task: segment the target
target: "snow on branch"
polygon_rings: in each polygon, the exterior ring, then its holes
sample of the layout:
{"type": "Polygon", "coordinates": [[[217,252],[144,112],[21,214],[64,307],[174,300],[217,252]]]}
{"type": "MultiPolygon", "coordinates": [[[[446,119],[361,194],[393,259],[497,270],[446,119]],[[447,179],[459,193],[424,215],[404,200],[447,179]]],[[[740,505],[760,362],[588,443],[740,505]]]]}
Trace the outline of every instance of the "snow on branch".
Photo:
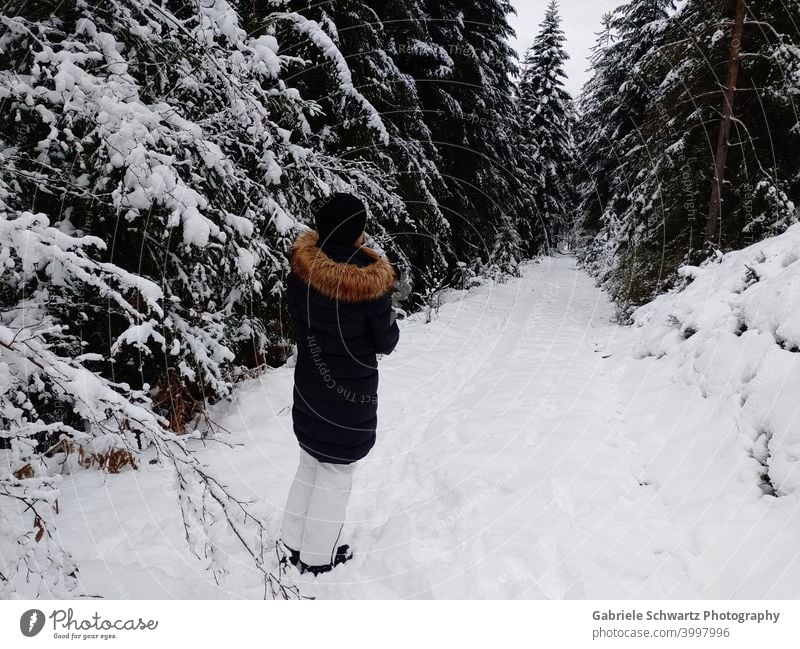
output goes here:
{"type": "Polygon", "coordinates": [[[363,109],[367,117],[367,124],[378,132],[381,142],[385,144],[389,144],[390,136],[379,113],[365,97],[355,88],[348,64],[336,45],[318,23],[295,12],[274,13],[270,16],[270,20],[285,20],[291,22],[297,31],[307,36],[325,57],[333,63],[336,69],[341,91],[356,101],[363,109]]]}

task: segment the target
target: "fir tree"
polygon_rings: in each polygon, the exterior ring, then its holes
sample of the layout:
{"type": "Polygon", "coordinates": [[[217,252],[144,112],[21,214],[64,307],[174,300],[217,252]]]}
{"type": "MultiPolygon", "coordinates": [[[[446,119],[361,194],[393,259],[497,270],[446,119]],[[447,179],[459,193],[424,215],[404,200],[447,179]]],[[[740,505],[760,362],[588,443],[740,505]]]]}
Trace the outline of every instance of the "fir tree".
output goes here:
{"type": "Polygon", "coordinates": [[[670,0],[634,0],[608,14],[604,21],[604,29],[591,57],[593,76],[586,85],[579,100],[580,119],[578,129],[581,135],[577,146],[581,161],[578,171],[579,221],[580,235],[585,238],[579,254],[585,265],[605,279],[620,250],[633,233],[622,216],[626,212],[630,190],[642,162],[636,155],[642,146],[640,130],[659,79],[652,65],[661,44],[666,27],[670,0]]]}
{"type": "Polygon", "coordinates": [[[572,186],[575,157],[573,137],[575,114],[571,97],[564,87],[565,72],[564,65],[568,57],[564,45],[566,39],[562,28],[557,0],[551,0],[538,34],[526,54],[519,89],[518,105],[522,123],[521,137],[526,146],[526,159],[524,163],[533,181],[538,219],[543,223],[549,246],[553,245],[557,236],[570,231],[574,224],[574,198],[572,186]]]}
{"type": "MultiPolygon", "coordinates": [[[[619,39],[600,56],[606,70],[622,66],[626,77],[612,101],[635,116],[634,128],[628,129],[604,117],[595,97],[603,98],[603,84],[594,80],[586,99],[585,130],[617,143],[621,154],[612,164],[599,231],[592,235],[588,259],[607,268],[607,283],[625,311],[677,282],[677,268],[684,263],[698,263],[710,252],[703,244],[710,189],[714,174],[714,156],[729,60],[731,34],[736,3],[706,3],[690,0],[666,16],[668,7],[633,1],[620,10],[619,17],[642,18],[627,40],[619,39]],[[626,53],[641,54],[634,63],[626,53]]],[[[722,194],[721,227],[717,247],[723,250],[739,248],[757,239],[780,231],[796,219],[797,183],[796,166],[789,161],[797,145],[794,75],[799,60],[791,6],[771,2],[752,6],[744,25],[741,68],[736,93],[733,127],[722,194]],[[776,126],[785,135],[774,138],[776,126]]],[[[600,139],[585,142],[595,157],[600,139]]],[[[590,183],[584,190],[584,206],[591,204],[590,183]]]]}
{"type": "Polygon", "coordinates": [[[514,93],[513,80],[517,72],[515,56],[507,41],[511,31],[507,18],[512,9],[508,2],[484,1],[458,4],[447,0],[427,1],[428,30],[433,44],[432,51],[447,54],[442,66],[434,69],[429,77],[417,77],[424,110],[443,161],[442,172],[448,182],[449,196],[445,203],[454,232],[454,245],[460,261],[475,272],[516,272],[517,265],[526,255],[522,246],[536,247],[537,241],[522,241],[519,235],[518,220],[529,205],[530,190],[518,168],[521,157],[513,101],[514,93]]]}
{"type": "MultiPolygon", "coordinates": [[[[319,128],[321,146],[327,152],[377,163],[394,181],[391,188],[403,199],[406,210],[390,210],[385,218],[380,216],[381,205],[376,206],[378,220],[399,260],[412,266],[418,296],[429,295],[445,285],[463,285],[465,279],[481,272],[514,271],[524,253],[519,244],[518,215],[529,211],[530,189],[517,169],[520,152],[511,98],[516,65],[506,40],[510,32],[506,16],[511,10],[507,3],[488,2],[467,6],[453,2],[399,0],[374,6],[359,1],[314,3],[299,0],[288,7],[317,21],[348,59],[355,85],[381,114],[389,135],[384,143],[376,141],[345,102],[338,101],[328,80],[334,70],[317,65],[298,76],[298,84],[320,101],[326,111],[319,128]]],[[[307,44],[288,52],[305,56],[314,54],[307,44]]],[[[525,238],[528,249],[536,249],[535,235],[525,238]]]]}
{"type": "MultiPolygon", "coordinates": [[[[416,296],[441,285],[454,258],[448,222],[438,202],[445,190],[438,166],[438,153],[423,117],[414,78],[397,65],[409,54],[411,37],[418,30],[411,10],[402,2],[382,3],[374,7],[359,0],[320,3],[297,0],[287,6],[319,24],[347,61],[354,85],[380,115],[386,129],[385,136],[368,128],[358,107],[342,101],[336,90],[336,66],[324,63],[303,69],[295,79],[305,96],[315,98],[323,109],[316,128],[320,148],[329,154],[346,159],[363,160],[376,164],[391,181],[388,188],[401,199],[388,206],[382,196],[372,203],[373,218],[370,231],[392,254],[410,279],[416,296]]],[[[323,59],[324,53],[300,38],[298,44],[291,52],[313,60],[323,59]]]]}

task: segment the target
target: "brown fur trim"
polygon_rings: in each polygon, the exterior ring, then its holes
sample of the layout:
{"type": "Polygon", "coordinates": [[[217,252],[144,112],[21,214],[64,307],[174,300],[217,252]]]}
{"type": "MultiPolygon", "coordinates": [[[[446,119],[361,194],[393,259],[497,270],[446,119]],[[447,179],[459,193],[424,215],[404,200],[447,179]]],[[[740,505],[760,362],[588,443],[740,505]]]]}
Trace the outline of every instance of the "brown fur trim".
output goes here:
{"type": "Polygon", "coordinates": [[[346,303],[354,303],[368,301],[382,297],[389,293],[397,278],[393,267],[386,257],[382,257],[374,250],[363,246],[359,249],[376,260],[367,266],[360,267],[355,264],[334,261],[317,246],[319,236],[317,231],[304,231],[296,238],[291,258],[291,270],[306,284],[328,297],[346,303]]]}

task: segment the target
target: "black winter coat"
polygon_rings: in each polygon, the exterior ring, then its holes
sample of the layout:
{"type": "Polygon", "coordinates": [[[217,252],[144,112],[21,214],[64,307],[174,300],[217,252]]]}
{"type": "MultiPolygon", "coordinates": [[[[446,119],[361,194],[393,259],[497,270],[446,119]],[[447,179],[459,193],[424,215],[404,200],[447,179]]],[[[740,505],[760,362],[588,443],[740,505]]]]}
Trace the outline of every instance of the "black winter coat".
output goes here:
{"type": "Polygon", "coordinates": [[[301,447],[320,461],[346,465],[366,456],[376,441],[378,372],[376,354],[390,354],[400,338],[389,295],[396,281],[394,269],[388,261],[369,248],[349,246],[326,246],[324,251],[317,247],[318,235],[314,230],[299,234],[293,249],[288,284],[288,301],[297,348],[292,411],[294,432],[301,447]]]}

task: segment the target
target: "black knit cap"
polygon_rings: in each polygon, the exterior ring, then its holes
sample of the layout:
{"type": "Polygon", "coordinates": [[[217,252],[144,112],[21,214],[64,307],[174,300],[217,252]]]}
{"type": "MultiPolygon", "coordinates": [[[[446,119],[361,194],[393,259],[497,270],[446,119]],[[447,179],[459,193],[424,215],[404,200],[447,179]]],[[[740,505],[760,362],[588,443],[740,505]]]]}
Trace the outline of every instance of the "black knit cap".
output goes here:
{"type": "Polygon", "coordinates": [[[319,234],[319,244],[322,248],[327,245],[353,245],[364,230],[367,218],[366,209],[362,201],[355,196],[345,193],[335,193],[329,197],[313,204],[314,216],[316,227],[319,234]]]}

